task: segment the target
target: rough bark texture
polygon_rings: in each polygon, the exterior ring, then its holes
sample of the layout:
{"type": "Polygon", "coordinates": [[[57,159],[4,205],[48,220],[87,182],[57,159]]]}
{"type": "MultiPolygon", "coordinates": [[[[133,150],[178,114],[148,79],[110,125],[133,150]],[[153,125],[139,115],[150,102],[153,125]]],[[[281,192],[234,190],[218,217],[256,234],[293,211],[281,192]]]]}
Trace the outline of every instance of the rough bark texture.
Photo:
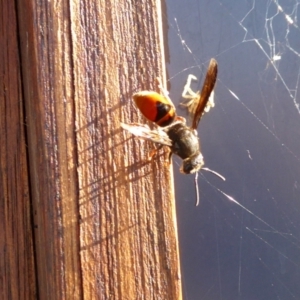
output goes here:
{"type": "MultiPolygon", "coordinates": [[[[154,81],[156,76],[165,77],[160,2],[155,0],[131,1],[47,1],[17,0],[18,25],[15,29],[15,45],[5,42],[8,53],[2,52],[1,65],[6,72],[13,70],[15,64],[14,82],[3,86],[13,90],[8,99],[5,88],[3,92],[4,105],[1,98],[1,140],[7,143],[1,151],[1,182],[2,186],[0,208],[5,220],[5,235],[12,229],[23,237],[27,253],[18,254],[9,261],[13,264],[17,258],[22,260],[23,268],[31,277],[22,282],[30,300],[37,290],[39,299],[181,299],[181,288],[172,177],[167,161],[168,153],[163,151],[151,161],[147,161],[148,154],[152,147],[151,143],[134,138],[120,128],[120,122],[145,121],[133,106],[131,95],[138,90],[155,88],[154,81]],[[7,220],[6,214],[12,214],[11,207],[6,208],[6,203],[13,203],[11,190],[6,192],[11,184],[22,194],[13,195],[19,201],[22,211],[16,213],[16,220],[7,220]],[[5,66],[5,57],[13,48],[19,49],[22,73],[20,82],[18,53],[11,65],[5,66]],[[27,166],[23,127],[27,131],[28,171],[27,166]],[[29,207],[30,202],[32,206],[33,224],[31,229],[29,207]],[[19,216],[24,218],[23,228],[15,227],[22,221],[19,216]],[[30,200],[28,196],[28,175],[30,179],[30,200]],[[14,152],[19,152],[17,158],[10,157],[14,152]],[[24,97],[25,127],[22,103],[24,97]],[[34,237],[34,251],[31,243],[34,237]],[[14,163],[16,171],[11,169],[14,163]],[[19,45],[16,38],[18,33],[19,45]]],[[[8,288],[10,274],[6,274],[1,267],[3,284],[8,293],[16,292],[21,283],[16,280],[14,288],[8,288]]],[[[5,247],[16,242],[2,237],[0,243],[5,247]]],[[[1,264],[8,269],[8,262],[4,261],[3,254],[10,255],[2,247],[1,264]]],[[[22,299],[16,294],[12,299],[22,299]]]]}

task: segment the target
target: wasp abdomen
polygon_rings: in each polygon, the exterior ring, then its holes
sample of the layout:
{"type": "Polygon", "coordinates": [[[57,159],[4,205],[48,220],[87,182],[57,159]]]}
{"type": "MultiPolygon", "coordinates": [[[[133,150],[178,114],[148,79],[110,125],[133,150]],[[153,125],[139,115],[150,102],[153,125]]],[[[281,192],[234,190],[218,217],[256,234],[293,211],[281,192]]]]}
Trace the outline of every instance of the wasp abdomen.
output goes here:
{"type": "Polygon", "coordinates": [[[173,106],[171,106],[171,105],[159,102],[157,102],[156,106],[157,110],[156,112],[155,123],[160,126],[164,127],[170,125],[174,120],[175,115],[173,106]]]}
{"type": "Polygon", "coordinates": [[[151,91],[142,91],[133,95],[133,99],[140,110],[145,117],[149,120],[153,122],[162,127],[168,126],[173,122],[176,115],[175,108],[173,104],[170,99],[163,96],[155,92],[151,91]]]}

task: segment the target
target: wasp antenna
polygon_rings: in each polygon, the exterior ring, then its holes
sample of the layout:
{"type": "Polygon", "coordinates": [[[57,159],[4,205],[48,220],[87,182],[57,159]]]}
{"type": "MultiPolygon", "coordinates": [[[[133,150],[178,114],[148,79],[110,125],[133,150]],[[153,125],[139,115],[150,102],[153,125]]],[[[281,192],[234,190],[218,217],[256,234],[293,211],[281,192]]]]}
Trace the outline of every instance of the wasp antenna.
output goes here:
{"type": "Polygon", "coordinates": [[[213,174],[218,177],[224,181],[226,181],[226,178],[220,174],[215,171],[212,170],[208,168],[205,167],[201,169],[209,172],[213,174]]]}
{"type": "Polygon", "coordinates": [[[195,177],[195,183],[196,197],[196,201],[195,206],[198,206],[200,201],[199,193],[198,180],[198,172],[196,172],[195,177]]]}

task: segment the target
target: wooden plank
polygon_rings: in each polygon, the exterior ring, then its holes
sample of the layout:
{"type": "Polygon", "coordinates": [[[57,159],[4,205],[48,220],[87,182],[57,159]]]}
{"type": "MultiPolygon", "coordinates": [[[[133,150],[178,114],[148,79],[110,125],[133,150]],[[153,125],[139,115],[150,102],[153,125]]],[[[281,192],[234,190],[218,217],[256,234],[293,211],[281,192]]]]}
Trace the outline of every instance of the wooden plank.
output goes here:
{"type": "Polygon", "coordinates": [[[181,299],[181,289],[172,176],[169,166],[165,163],[168,152],[162,154],[149,163],[146,159],[152,147],[151,143],[132,138],[120,128],[120,122],[145,121],[133,106],[131,95],[140,89],[154,89],[154,80],[157,75],[165,78],[162,31],[159,1],[78,1],[64,2],[19,0],[19,13],[23,77],[26,107],[31,187],[36,226],[35,237],[40,299],[181,299]]]}
{"type": "Polygon", "coordinates": [[[34,299],[36,296],[36,284],[35,275],[31,213],[26,150],[25,137],[25,123],[23,111],[24,107],[21,82],[20,79],[20,66],[18,50],[18,38],[16,9],[14,1],[1,1],[0,8],[1,21],[0,40],[0,139],[0,241],[0,299],[34,299]]]}

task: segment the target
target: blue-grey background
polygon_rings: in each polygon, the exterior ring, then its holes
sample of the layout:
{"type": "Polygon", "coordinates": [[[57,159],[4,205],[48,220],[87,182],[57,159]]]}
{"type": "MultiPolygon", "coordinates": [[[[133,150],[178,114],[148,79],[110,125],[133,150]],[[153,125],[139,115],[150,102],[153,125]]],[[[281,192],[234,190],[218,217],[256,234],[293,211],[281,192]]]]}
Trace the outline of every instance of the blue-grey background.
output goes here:
{"type": "MultiPolygon", "coordinates": [[[[204,171],[199,175],[200,207],[195,207],[194,177],[179,174],[180,159],[174,158],[175,184],[184,299],[230,300],[239,299],[245,300],[300,299],[300,107],[300,57],[299,2],[292,0],[275,1],[255,0],[167,0],[164,15],[167,31],[166,49],[170,94],[176,104],[182,100],[180,96],[188,74],[195,74],[201,80],[193,85],[194,90],[200,89],[209,59],[214,56],[220,65],[215,97],[216,106],[201,120],[198,132],[200,136],[206,166],[226,176],[226,182],[204,171]],[[241,206],[227,198],[222,192],[234,198],[241,206]]],[[[184,110],[177,109],[180,115],[184,115],[184,110]]]]}

